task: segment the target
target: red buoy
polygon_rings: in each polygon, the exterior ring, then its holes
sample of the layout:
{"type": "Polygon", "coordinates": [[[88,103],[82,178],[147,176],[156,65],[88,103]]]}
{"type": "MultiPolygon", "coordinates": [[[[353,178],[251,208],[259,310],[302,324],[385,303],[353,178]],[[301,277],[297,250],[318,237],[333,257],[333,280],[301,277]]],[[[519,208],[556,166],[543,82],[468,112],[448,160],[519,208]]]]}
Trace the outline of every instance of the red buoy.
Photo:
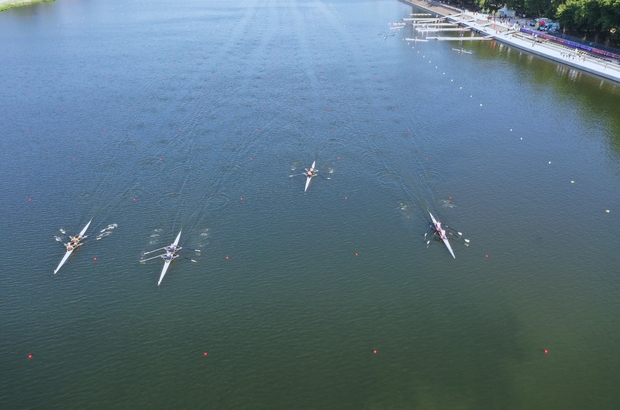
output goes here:
{"type": "Polygon", "coordinates": [[[203,352],[203,356],[206,356],[204,357],[208,356],[208,352],[204,351],[206,352],[203,352]]]}
{"type": "Polygon", "coordinates": [[[373,350],[373,354],[377,354],[377,350],[373,350]]]}
{"type": "Polygon", "coordinates": [[[548,352],[547,348],[546,350],[545,348],[543,351],[544,354],[547,354],[548,352]]]}
{"type": "Polygon", "coordinates": [[[94,257],[93,260],[96,261],[97,261],[97,257],[94,257]]]}
{"type": "Polygon", "coordinates": [[[33,358],[33,354],[28,354],[28,359],[32,359],[33,358]]]}

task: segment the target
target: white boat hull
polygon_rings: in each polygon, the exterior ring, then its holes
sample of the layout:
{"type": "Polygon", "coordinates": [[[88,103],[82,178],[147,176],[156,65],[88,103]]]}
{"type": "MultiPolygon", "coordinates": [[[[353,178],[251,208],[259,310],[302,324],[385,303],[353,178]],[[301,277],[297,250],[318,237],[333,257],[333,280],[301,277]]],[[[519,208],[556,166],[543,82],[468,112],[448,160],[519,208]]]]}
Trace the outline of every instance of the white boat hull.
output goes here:
{"type": "MultiPolygon", "coordinates": [[[[440,232],[440,236],[442,240],[446,246],[453,258],[455,258],[455,256],[448,239],[444,237],[441,237],[441,233],[440,232]]],[[[436,229],[437,225],[437,222],[433,215],[429,212],[429,214],[436,229]]]]}
{"type": "MultiPolygon", "coordinates": [[[[174,254],[173,255],[170,260],[165,260],[164,265],[158,282],[158,286],[160,285],[170,265],[171,261],[175,259],[178,255],[174,254]]],[[[173,244],[176,250],[176,248],[180,240],[182,229],[177,236],[173,244]]]]}
{"type": "Polygon", "coordinates": [[[168,260],[165,260],[164,266],[161,273],[158,283],[158,287],[159,286],[163,279],[169,267],[172,260],[172,259],[168,260]]]}
{"type": "MultiPolygon", "coordinates": [[[[312,178],[312,176],[307,176],[307,178],[305,186],[304,192],[306,192],[309,186],[310,182],[312,178]]],[[[311,168],[314,169],[315,165],[315,161],[313,161],[311,168]]]]}
{"type": "Polygon", "coordinates": [[[64,264],[72,253],[74,251],[72,250],[70,251],[66,251],[65,255],[64,256],[60,262],[58,266],[54,271],[54,274],[56,274],[64,264]]]}
{"type": "MultiPolygon", "coordinates": [[[[67,251],[56,269],[54,270],[54,274],[56,274],[68,259],[69,257],[72,253],[75,248],[73,250],[67,251]]],[[[91,219],[82,230],[79,234],[80,239],[81,237],[82,239],[92,221],[92,219],[91,219]]]]}

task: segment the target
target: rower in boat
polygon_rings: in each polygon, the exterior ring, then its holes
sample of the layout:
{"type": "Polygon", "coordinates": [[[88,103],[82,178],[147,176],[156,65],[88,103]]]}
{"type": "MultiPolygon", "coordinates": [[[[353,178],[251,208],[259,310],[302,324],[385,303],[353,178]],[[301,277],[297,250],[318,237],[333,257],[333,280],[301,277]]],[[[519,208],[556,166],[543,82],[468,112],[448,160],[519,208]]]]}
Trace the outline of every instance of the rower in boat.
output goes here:
{"type": "Polygon", "coordinates": [[[54,271],[54,274],[56,274],[66,261],[67,261],[73,250],[82,245],[81,241],[87,237],[85,234],[89,227],[92,221],[92,218],[82,230],[79,234],[70,238],[70,242],[65,244],[66,252],[64,256],[58,266],[54,271]]]}
{"type": "Polygon", "coordinates": [[[447,239],[446,235],[446,231],[442,228],[441,223],[441,221],[437,221],[436,225],[435,226],[436,233],[439,235],[442,240],[445,239],[447,239]]]}
{"type": "Polygon", "coordinates": [[[314,168],[311,167],[308,171],[306,176],[310,178],[314,176],[314,170],[315,172],[314,168]]]}
{"type": "MultiPolygon", "coordinates": [[[[447,226],[444,228],[441,223],[441,221],[436,220],[434,216],[429,212],[432,222],[430,229],[424,236],[426,239],[426,235],[432,230],[433,232],[433,236],[437,235],[441,241],[445,244],[453,258],[457,258],[454,254],[450,245],[450,239],[454,239],[465,242],[466,247],[469,243],[469,239],[464,239],[461,233],[447,226]],[[448,233],[451,236],[448,239],[448,233]],[[458,236],[454,236],[454,234],[458,234],[458,236]]],[[[426,246],[430,245],[432,239],[426,242],[426,246]]]]}

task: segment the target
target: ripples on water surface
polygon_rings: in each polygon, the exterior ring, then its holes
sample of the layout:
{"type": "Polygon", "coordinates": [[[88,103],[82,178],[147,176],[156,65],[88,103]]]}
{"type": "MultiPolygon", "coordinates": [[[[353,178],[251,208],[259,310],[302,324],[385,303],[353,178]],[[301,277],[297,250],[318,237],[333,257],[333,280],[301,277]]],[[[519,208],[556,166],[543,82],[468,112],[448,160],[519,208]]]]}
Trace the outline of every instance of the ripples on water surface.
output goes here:
{"type": "Polygon", "coordinates": [[[400,2],[301,1],[199,2],[58,2],[0,13],[0,71],[2,191],[3,267],[0,276],[0,399],[6,408],[83,408],[88,407],[159,408],[481,408],[610,409],[620,407],[618,244],[620,123],[618,86],[491,42],[471,44],[472,54],[455,53],[449,43],[406,43],[410,27],[392,36],[387,23],[408,16],[412,8],[400,2]],[[455,245],[454,261],[440,243],[424,246],[428,209],[467,235],[472,246],[455,245]],[[142,253],[167,244],[183,228],[183,255],[198,261],[176,260],[158,289],[161,261],[138,264],[142,253]],[[94,215],[91,238],[54,277],[52,271],[64,253],[54,236],[75,233],[94,215]],[[303,195],[303,177],[290,177],[315,161],[321,173],[303,195]],[[108,236],[95,237],[113,223],[108,236]]]}

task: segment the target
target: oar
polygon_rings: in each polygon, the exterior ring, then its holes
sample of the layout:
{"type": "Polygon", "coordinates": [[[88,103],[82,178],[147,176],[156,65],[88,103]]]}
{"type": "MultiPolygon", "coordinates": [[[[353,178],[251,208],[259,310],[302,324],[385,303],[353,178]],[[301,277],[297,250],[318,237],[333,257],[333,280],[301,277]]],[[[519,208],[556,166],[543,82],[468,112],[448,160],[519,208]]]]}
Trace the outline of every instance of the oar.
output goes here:
{"type": "Polygon", "coordinates": [[[447,232],[453,237],[450,239],[460,240],[467,244],[471,243],[470,242],[470,240],[465,238],[462,238],[462,233],[454,231],[460,236],[458,237],[454,236],[453,233],[454,232],[447,232]]]}
{"type": "Polygon", "coordinates": [[[424,238],[426,238],[428,234],[432,232],[434,227],[432,226],[434,225],[430,225],[428,230],[427,231],[424,235],[424,238]]]}
{"type": "Polygon", "coordinates": [[[453,232],[457,233],[461,238],[459,239],[461,239],[467,243],[471,242],[470,241],[469,239],[462,238],[462,233],[453,229],[453,228],[446,226],[445,227],[449,229],[453,232]]]}
{"type": "MultiPolygon", "coordinates": [[[[429,239],[426,241],[427,245],[427,249],[430,245],[431,241],[435,239],[434,234],[432,235],[434,236],[430,238],[432,239],[429,239]]],[[[430,232],[430,231],[425,234],[425,240],[427,235],[430,232]]]]}
{"type": "Polygon", "coordinates": [[[163,255],[159,255],[149,258],[140,260],[140,263],[143,263],[147,261],[161,257],[165,256],[162,254],[163,255]]]}
{"type": "Polygon", "coordinates": [[[464,235],[460,232],[446,225],[444,225],[445,228],[453,232],[454,233],[458,234],[460,236],[464,235]]]}
{"type": "Polygon", "coordinates": [[[143,253],[142,256],[146,255],[159,251],[166,249],[162,247],[163,248],[159,248],[152,251],[146,252],[143,253]]]}

